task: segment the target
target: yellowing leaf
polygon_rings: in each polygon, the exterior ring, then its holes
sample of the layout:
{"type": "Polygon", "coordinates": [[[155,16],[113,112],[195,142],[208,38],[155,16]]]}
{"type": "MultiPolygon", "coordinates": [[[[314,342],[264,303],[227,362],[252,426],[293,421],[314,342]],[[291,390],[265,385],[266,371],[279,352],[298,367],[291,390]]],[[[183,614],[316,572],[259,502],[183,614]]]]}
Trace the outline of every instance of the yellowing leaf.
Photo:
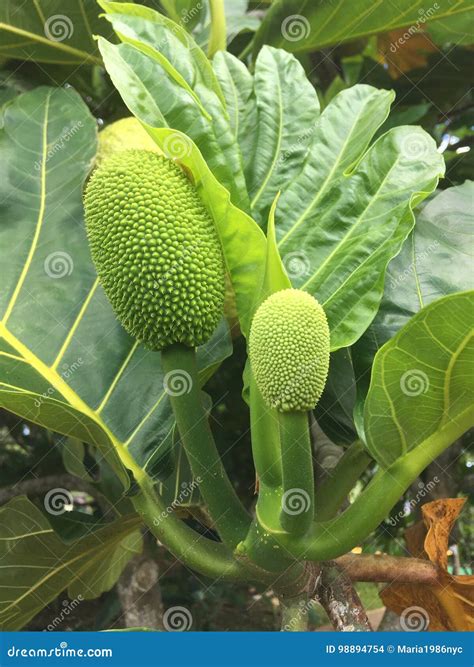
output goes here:
{"type": "Polygon", "coordinates": [[[409,27],[387,32],[378,36],[378,49],[383,61],[388,65],[388,70],[391,76],[395,79],[400,77],[403,73],[426,65],[428,54],[438,50],[436,46],[425,32],[415,32],[409,27]]]}
{"type": "Polygon", "coordinates": [[[457,576],[451,575],[447,570],[447,553],[450,532],[465,502],[463,498],[437,500],[422,506],[423,521],[410,528],[406,539],[409,550],[412,556],[428,559],[439,568],[439,577],[437,585],[399,584],[395,582],[384,589],[381,593],[381,597],[386,606],[400,615],[402,628],[415,630],[446,631],[474,631],[474,576],[461,575],[457,576]]]}

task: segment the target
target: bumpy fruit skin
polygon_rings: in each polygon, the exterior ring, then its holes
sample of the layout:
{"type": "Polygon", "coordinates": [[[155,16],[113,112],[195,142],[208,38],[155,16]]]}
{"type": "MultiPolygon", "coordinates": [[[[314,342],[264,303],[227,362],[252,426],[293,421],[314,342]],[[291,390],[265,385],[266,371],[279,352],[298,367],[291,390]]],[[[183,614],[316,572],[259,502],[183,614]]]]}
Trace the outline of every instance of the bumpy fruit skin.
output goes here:
{"type": "Polygon", "coordinates": [[[213,222],[194,187],[176,164],[161,155],[143,150],[131,150],[117,153],[105,161],[92,175],[85,194],[86,225],[93,259],[101,282],[118,318],[128,332],[155,351],[176,343],[182,343],[190,347],[201,345],[209,339],[216,327],[222,314],[225,289],[224,280],[224,263],[220,244],[213,222]]]}
{"type": "Polygon", "coordinates": [[[249,352],[252,371],[257,385],[266,404],[282,412],[297,411],[306,411],[314,408],[322,393],[326,382],[329,364],[330,336],[326,315],[317,300],[307,293],[296,289],[286,289],[273,294],[260,305],[253,319],[249,340],[249,352]]]}
{"type": "Polygon", "coordinates": [[[98,139],[98,148],[96,158],[96,166],[98,166],[106,159],[115,153],[121,151],[133,149],[144,149],[163,154],[160,149],[151,138],[138,120],[134,117],[129,117],[118,120],[107,126],[99,132],[98,139]]]}

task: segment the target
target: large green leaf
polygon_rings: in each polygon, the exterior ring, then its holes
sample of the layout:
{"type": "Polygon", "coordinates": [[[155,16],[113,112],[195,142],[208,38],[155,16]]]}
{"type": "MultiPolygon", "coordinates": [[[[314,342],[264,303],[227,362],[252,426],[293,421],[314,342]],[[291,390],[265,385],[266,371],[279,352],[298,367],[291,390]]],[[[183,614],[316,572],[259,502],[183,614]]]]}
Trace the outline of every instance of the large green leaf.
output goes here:
{"type": "Polygon", "coordinates": [[[349,345],[359,338],[375,316],[383,291],[384,275],[387,264],[399,251],[413,224],[412,208],[435,188],[439,177],[444,173],[444,163],[431,137],[420,128],[407,126],[394,128],[382,136],[366,151],[370,139],[387,116],[393,94],[361,84],[338,94],[321,115],[314,130],[312,146],[300,174],[285,188],[277,210],[277,229],[280,253],[294,285],[312,293],[325,308],[331,331],[331,345],[333,350],[349,345]]]}
{"type": "Polygon", "coordinates": [[[473,255],[471,239],[474,220],[472,204],[474,196],[474,182],[470,181],[462,185],[450,188],[436,195],[417,216],[416,224],[413,231],[405,242],[399,255],[390,262],[387,272],[384,293],[378,313],[367,331],[354,347],[352,354],[357,376],[359,413],[368,390],[369,382],[369,372],[378,349],[395,335],[420,309],[443,296],[474,288],[473,255]]]}
{"type": "Polygon", "coordinates": [[[214,59],[214,68],[223,90],[231,120],[231,124],[240,146],[244,164],[247,185],[251,199],[252,214],[263,227],[267,222],[270,206],[277,192],[285,188],[300,171],[311,143],[316,121],[319,116],[319,102],[314,88],[307,78],[301,65],[293,56],[281,50],[264,47],[257,58],[254,77],[250,74],[245,66],[229,53],[218,53],[214,59]]]}
{"type": "Polygon", "coordinates": [[[474,181],[468,181],[462,185],[449,188],[439,193],[430,201],[417,216],[416,223],[413,231],[405,242],[399,255],[392,260],[388,268],[383,298],[378,313],[367,334],[379,347],[388,340],[415,314],[422,308],[437,299],[456,292],[474,288],[472,233],[474,222],[474,212],[472,206],[474,198],[474,181]]]}
{"type": "MultiPolygon", "coordinates": [[[[0,509],[1,538],[0,543],[0,627],[3,631],[20,629],[43,608],[67,588],[70,599],[78,602],[84,599],[96,598],[115,584],[123,569],[132,556],[142,551],[141,519],[135,515],[121,518],[69,544],[64,543],[53,530],[42,512],[25,497],[17,497],[0,509]]],[[[51,490],[59,495],[62,489],[51,490]]]]}
{"type": "Polygon", "coordinates": [[[213,66],[225,99],[231,128],[240,146],[245,174],[247,179],[252,166],[255,149],[255,136],[257,129],[257,107],[255,98],[253,77],[245,65],[237,58],[228,52],[218,51],[213,60],[213,66]]]}
{"type": "Polygon", "coordinates": [[[284,51],[265,46],[259,54],[255,67],[254,84],[257,112],[256,126],[253,139],[254,147],[253,157],[250,163],[247,182],[253,215],[260,222],[267,220],[270,206],[277,192],[287,186],[300,169],[312,140],[313,131],[319,114],[319,102],[314,88],[307,78],[301,64],[292,56],[284,51]]]}
{"type": "Polygon", "coordinates": [[[430,440],[445,440],[448,447],[451,443],[450,436],[452,432],[462,432],[474,425],[474,335],[472,324],[474,313],[474,291],[454,294],[438,300],[426,307],[411,319],[397,335],[382,347],[375,357],[370,387],[365,406],[364,418],[367,446],[372,456],[385,468],[406,452],[418,448],[429,447],[430,440]]]}
{"type": "Polygon", "coordinates": [[[353,413],[356,400],[356,384],[353,364],[351,357],[351,350],[344,348],[332,353],[330,358],[329,373],[323,393],[315,409],[315,416],[318,423],[330,440],[338,445],[351,445],[357,438],[357,433],[354,424],[353,413]]]}
{"type": "MultiPolygon", "coordinates": [[[[222,91],[209,61],[185,30],[152,9],[128,3],[108,2],[101,0],[100,4],[107,12],[107,16],[122,42],[118,47],[101,38],[99,46],[108,72],[131,112],[141,120],[151,126],[158,127],[169,126],[182,131],[192,138],[199,147],[215,176],[230,191],[233,202],[244,209],[248,209],[248,198],[243,171],[241,154],[230,125],[222,91]]],[[[165,148],[165,153],[174,158],[180,158],[187,150],[187,145],[171,141],[165,148]]]]}
{"type": "Polygon", "coordinates": [[[440,0],[430,7],[422,0],[398,0],[394,3],[383,0],[354,0],[349,3],[339,0],[335,2],[324,0],[275,0],[268,11],[255,37],[254,46],[254,53],[258,52],[263,44],[270,44],[294,52],[310,51],[336,45],[407,26],[423,27],[429,22],[452,17],[464,16],[467,20],[474,7],[473,0],[440,0]]]}
{"type": "MultiPolygon", "coordinates": [[[[0,188],[3,287],[0,298],[0,406],[53,430],[97,446],[127,487],[128,477],[117,455],[125,462],[134,460],[151,474],[170,446],[173,420],[158,353],[153,353],[131,339],[118,322],[99,284],[90,258],[83,220],[82,189],[96,152],[96,123],[79,96],[71,90],[40,88],[20,96],[5,107],[0,138],[2,173],[0,188]]],[[[198,359],[203,378],[230,352],[227,328],[224,322],[208,345],[198,349],[198,359]]]]}
{"type": "Polygon", "coordinates": [[[429,25],[429,34],[434,41],[439,44],[464,44],[469,45],[474,43],[474,10],[467,12],[450,15],[440,20],[432,21],[429,25]]]}
{"type": "Polygon", "coordinates": [[[98,19],[99,9],[95,0],[70,0],[66,3],[62,0],[36,0],[32,2],[19,2],[15,0],[2,0],[0,7],[0,56],[4,57],[58,64],[100,64],[101,60],[97,50],[97,46],[93,38],[93,34],[103,29],[105,22],[98,19]]]}

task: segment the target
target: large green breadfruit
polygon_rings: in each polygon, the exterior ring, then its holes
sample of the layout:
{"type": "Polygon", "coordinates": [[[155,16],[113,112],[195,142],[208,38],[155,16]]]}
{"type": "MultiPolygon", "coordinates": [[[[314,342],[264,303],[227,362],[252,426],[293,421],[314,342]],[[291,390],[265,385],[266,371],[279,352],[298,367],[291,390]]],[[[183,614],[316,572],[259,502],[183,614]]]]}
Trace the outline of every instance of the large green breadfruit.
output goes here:
{"type": "Polygon", "coordinates": [[[322,394],[327,378],[329,363],[330,337],[326,316],[320,304],[308,293],[295,289],[286,289],[273,294],[260,305],[253,319],[249,339],[249,352],[252,371],[257,385],[267,405],[282,412],[293,411],[306,411],[314,408],[322,394]]]}
{"type": "Polygon", "coordinates": [[[146,150],[127,150],[116,154],[104,161],[91,177],[85,193],[86,224],[92,255],[100,280],[119,320],[129,333],[152,349],[160,350],[174,343],[195,347],[206,342],[214,331],[222,314],[225,289],[224,282],[224,263],[219,240],[213,222],[194,187],[176,164],[163,156],[146,150]]]}

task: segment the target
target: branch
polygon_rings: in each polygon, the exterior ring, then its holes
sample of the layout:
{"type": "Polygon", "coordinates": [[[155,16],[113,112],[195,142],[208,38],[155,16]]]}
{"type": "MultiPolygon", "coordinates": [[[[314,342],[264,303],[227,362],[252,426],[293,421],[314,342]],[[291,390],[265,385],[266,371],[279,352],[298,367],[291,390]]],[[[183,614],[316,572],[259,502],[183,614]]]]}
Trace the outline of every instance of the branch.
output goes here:
{"type": "Polygon", "coordinates": [[[416,558],[400,557],[385,555],[364,555],[347,554],[336,559],[337,565],[341,567],[349,578],[353,581],[376,582],[386,582],[430,584],[439,583],[438,576],[438,569],[430,561],[416,558]]]}
{"type": "Polygon", "coordinates": [[[22,480],[11,486],[0,489],[0,506],[5,504],[15,497],[22,495],[40,496],[52,489],[61,488],[71,491],[77,491],[86,493],[93,497],[101,509],[104,515],[113,510],[112,506],[109,502],[98,490],[96,486],[89,482],[73,475],[65,474],[62,474],[22,480]]]}
{"type": "Polygon", "coordinates": [[[329,561],[321,565],[321,574],[316,593],[318,599],[325,610],[336,631],[356,631],[363,632],[372,631],[367,615],[357,593],[345,571],[335,561],[329,561]]]}

